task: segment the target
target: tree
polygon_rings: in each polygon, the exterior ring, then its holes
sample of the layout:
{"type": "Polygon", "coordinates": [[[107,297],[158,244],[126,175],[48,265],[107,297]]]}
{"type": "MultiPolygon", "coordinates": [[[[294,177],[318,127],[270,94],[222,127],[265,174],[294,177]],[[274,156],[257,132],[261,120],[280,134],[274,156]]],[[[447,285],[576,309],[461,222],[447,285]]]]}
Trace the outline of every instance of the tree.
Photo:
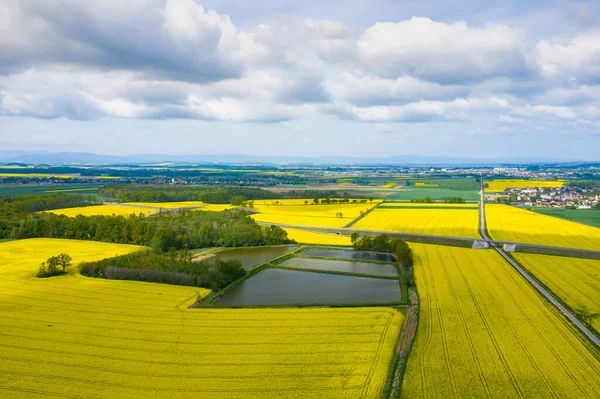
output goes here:
{"type": "Polygon", "coordinates": [[[308,200],[305,200],[304,203],[306,205],[308,205],[308,200]]]}
{"type": "Polygon", "coordinates": [[[352,245],[355,246],[355,245],[360,239],[360,235],[356,232],[350,236],[352,245]]]}
{"type": "Polygon", "coordinates": [[[238,196],[235,196],[231,197],[230,202],[231,205],[236,206],[243,206],[247,202],[247,198],[244,196],[240,196],[242,195],[238,196]]]}
{"type": "Polygon", "coordinates": [[[318,197],[316,197],[313,199],[313,203],[315,204],[319,204],[319,202],[320,202],[318,197]]]}
{"type": "Polygon", "coordinates": [[[71,256],[66,253],[61,253],[56,257],[57,259],[58,264],[62,267],[64,272],[66,272],[66,268],[70,266],[71,266],[71,262],[72,260],[71,256]]]}

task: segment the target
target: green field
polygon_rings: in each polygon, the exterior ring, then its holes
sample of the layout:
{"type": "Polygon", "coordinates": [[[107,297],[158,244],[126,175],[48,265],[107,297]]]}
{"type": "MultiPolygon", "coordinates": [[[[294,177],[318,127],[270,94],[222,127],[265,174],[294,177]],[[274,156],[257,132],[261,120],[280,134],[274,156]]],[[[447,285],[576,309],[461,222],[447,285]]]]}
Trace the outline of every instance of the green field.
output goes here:
{"type": "Polygon", "coordinates": [[[390,195],[385,199],[390,200],[421,200],[428,196],[433,200],[449,200],[455,197],[460,197],[466,200],[478,200],[479,196],[477,190],[462,190],[433,187],[414,187],[410,186],[401,189],[397,192],[390,195]]]}
{"type": "Polygon", "coordinates": [[[24,185],[6,184],[0,184],[0,196],[40,195],[62,193],[67,194],[95,195],[98,194],[98,189],[104,186],[104,184],[97,184],[73,183],[71,184],[56,184],[50,185],[28,184],[24,185]]]}
{"type": "Polygon", "coordinates": [[[600,210],[595,210],[555,208],[543,208],[540,207],[531,209],[534,211],[546,215],[564,219],[600,228],[600,210]]]}
{"type": "Polygon", "coordinates": [[[459,190],[479,190],[480,187],[479,184],[475,178],[445,178],[423,179],[417,178],[415,179],[400,179],[403,181],[407,182],[409,186],[414,186],[414,184],[418,182],[422,182],[428,184],[437,184],[441,188],[459,190]]]}

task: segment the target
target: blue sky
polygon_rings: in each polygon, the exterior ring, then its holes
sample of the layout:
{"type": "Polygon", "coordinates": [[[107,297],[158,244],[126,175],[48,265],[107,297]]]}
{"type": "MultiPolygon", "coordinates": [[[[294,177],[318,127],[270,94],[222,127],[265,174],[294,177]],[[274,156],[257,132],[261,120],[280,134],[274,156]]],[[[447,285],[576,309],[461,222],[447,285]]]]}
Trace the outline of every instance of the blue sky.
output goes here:
{"type": "Polygon", "coordinates": [[[518,157],[600,160],[600,3],[585,1],[414,1],[382,0],[312,1],[148,0],[85,2],[74,0],[5,0],[0,3],[0,150],[80,151],[122,155],[140,153],[205,154],[389,156],[411,154],[483,158],[518,157]]]}

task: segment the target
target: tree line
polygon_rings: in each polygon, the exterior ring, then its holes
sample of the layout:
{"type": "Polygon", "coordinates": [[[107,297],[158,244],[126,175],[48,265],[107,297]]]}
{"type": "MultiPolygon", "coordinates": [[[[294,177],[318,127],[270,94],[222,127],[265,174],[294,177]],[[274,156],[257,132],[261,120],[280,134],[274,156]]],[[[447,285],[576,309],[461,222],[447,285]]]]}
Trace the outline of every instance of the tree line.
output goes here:
{"type": "Polygon", "coordinates": [[[285,244],[289,242],[286,231],[276,226],[260,226],[242,210],[233,210],[221,212],[186,211],[178,213],[166,212],[158,216],[146,217],[141,215],[119,216],[78,216],[73,218],[49,213],[39,213],[29,214],[22,218],[0,219],[0,238],[34,238],[38,237],[76,239],[149,246],[159,253],[173,248],[180,250],[186,248],[190,249],[217,246],[231,247],[285,244]]]}
{"type": "Polygon", "coordinates": [[[170,250],[167,254],[160,254],[150,251],[146,251],[129,254],[93,262],[88,262],[80,264],[80,271],[82,275],[93,277],[124,280],[134,280],[179,285],[204,287],[213,290],[219,290],[245,275],[246,271],[242,266],[241,261],[236,259],[226,261],[217,259],[213,261],[206,261],[194,262],[192,254],[186,249],[179,251],[170,250]]]}
{"type": "Polygon", "coordinates": [[[15,217],[24,216],[25,214],[30,213],[48,210],[89,205],[95,203],[95,195],[66,195],[61,193],[45,195],[26,196],[0,197],[0,218],[15,217]]]}

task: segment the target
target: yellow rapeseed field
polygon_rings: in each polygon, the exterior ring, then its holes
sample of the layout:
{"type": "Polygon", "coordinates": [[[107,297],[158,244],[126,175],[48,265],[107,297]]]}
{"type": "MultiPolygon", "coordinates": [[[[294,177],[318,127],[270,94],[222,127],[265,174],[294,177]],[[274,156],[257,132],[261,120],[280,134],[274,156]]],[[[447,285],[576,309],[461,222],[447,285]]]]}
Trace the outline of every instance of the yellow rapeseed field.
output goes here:
{"type": "Polygon", "coordinates": [[[226,204],[205,204],[201,207],[196,210],[207,211],[219,212],[221,211],[235,209],[239,208],[239,206],[235,206],[226,204]]]}
{"type": "Polygon", "coordinates": [[[334,246],[350,246],[351,242],[350,237],[341,235],[317,233],[298,229],[285,228],[288,234],[288,238],[296,240],[298,243],[307,244],[336,245],[334,246]]]}
{"type": "Polygon", "coordinates": [[[138,207],[119,205],[96,205],[92,206],[57,209],[46,212],[63,215],[70,217],[74,217],[78,215],[88,216],[107,215],[125,215],[125,216],[133,214],[138,215],[141,213],[145,215],[156,213],[157,209],[151,209],[138,207]]]}
{"type": "Polygon", "coordinates": [[[506,205],[496,204],[488,204],[486,208],[486,219],[488,231],[493,239],[553,246],[596,250],[600,250],[600,229],[570,221],[506,205]]]}
{"type": "Polygon", "coordinates": [[[575,312],[584,316],[586,321],[600,334],[600,260],[570,258],[555,256],[514,253],[513,256],[528,270],[534,275],[575,312]]]}
{"type": "Polygon", "coordinates": [[[361,211],[366,212],[372,207],[376,205],[376,201],[360,204],[330,204],[308,205],[304,204],[304,199],[300,204],[281,202],[281,199],[279,205],[271,205],[272,202],[264,201],[268,203],[266,204],[262,201],[255,203],[255,209],[257,213],[250,216],[258,222],[304,226],[335,227],[343,227],[359,216],[361,211]],[[342,213],[342,217],[338,217],[338,213],[342,213]]]}
{"type": "Polygon", "coordinates": [[[450,236],[473,238],[479,237],[478,228],[478,211],[476,208],[470,209],[466,207],[459,209],[441,209],[436,203],[434,207],[412,208],[407,206],[406,209],[395,209],[388,207],[377,208],[352,226],[354,229],[377,230],[450,236]]]}
{"type": "Polygon", "coordinates": [[[599,353],[577,336],[573,329],[561,315],[551,307],[493,250],[478,250],[420,244],[411,245],[416,254],[415,275],[420,300],[419,325],[416,339],[409,358],[401,395],[406,398],[590,398],[600,398],[600,368],[599,353]]]}
{"type": "Polygon", "coordinates": [[[417,187],[439,187],[439,184],[435,184],[423,182],[416,182],[415,185],[417,187]]]}
{"type": "Polygon", "coordinates": [[[391,188],[395,187],[397,183],[395,182],[390,182],[386,183],[380,186],[380,188],[391,188]]]}
{"type": "Polygon", "coordinates": [[[442,202],[422,203],[400,202],[384,202],[379,205],[379,208],[395,208],[399,207],[412,208],[437,208],[444,207],[449,209],[456,208],[469,208],[478,209],[479,205],[476,203],[446,203],[442,202]]]}
{"type": "Polygon", "coordinates": [[[98,259],[138,249],[134,247],[102,243],[61,240],[35,239],[0,243],[0,397],[136,398],[144,397],[171,398],[280,398],[380,398],[403,317],[401,313],[389,308],[301,309],[188,309],[188,305],[208,293],[206,289],[139,282],[95,279],[83,277],[74,272],[69,275],[43,279],[33,277],[39,263],[49,256],[63,251],[71,254],[75,262],[98,259]]]}
{"type": "Polygon", "coordinates": [[[502,192],[507,189],[512,188],[517,188],[521,189],[528,188],[548,188],[561,187],[567,182],[560,180],[495,180],[491,181],[484,181],[487,185],[484,192],[502,192]]]}
{"type": "Polygon", "coordinates": [[[182,201],[180,202],[131,202],[125,203],[126,205],[142,207],[146,207],[160,209],[167,209],[190,208],[194,208],[201,207],[208,204],[201,201],[182,201]]]}

